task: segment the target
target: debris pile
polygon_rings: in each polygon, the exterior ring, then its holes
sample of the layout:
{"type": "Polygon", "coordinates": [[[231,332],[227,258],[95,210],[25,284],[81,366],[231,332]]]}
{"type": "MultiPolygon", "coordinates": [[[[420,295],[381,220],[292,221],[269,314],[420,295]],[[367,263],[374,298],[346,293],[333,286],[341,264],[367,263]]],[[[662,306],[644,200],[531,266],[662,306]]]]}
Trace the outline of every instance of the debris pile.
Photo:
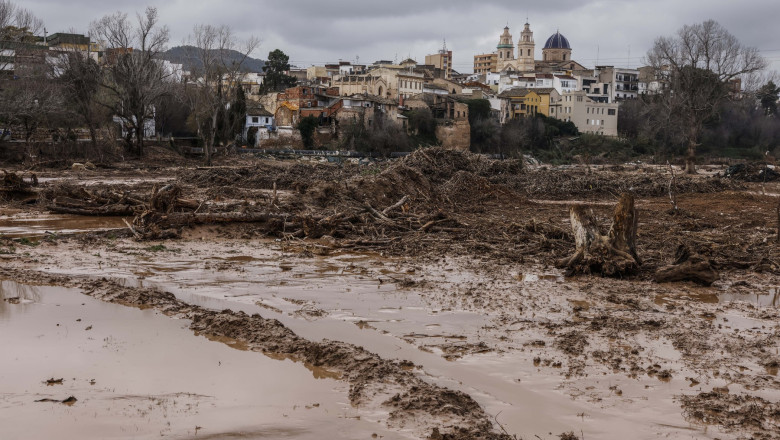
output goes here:
{"type": "Polygon", "coordinates": [[[743,163],[730,166],[724,173],[725,177],[735,180],[749,182],[765,182],[774,181],[780,179],[780,174],[772,167],[771,169],[767,164],[761,163],[743,163]]]}
{"type": "MultiPolygon", "coordinates": [[[[623,173],[611,171],[603,171],[593,173],[552,170],[529,170],[503,183],[530,198],[561,200],[576,198],[607,197],[629,192],[639,197],[662,197],[668,194],[670,176],[662,173],[623,173]]],[[[714,193],[729,190],[745,189],[742,183],[718,177],[686,176],[676,176],[676,190],[678,194],[691,193],[714,193]]],[[[490,180],[495,183],[495,179],[490,180]]]]}
{"type": "Polygon", "coordinates": [[[36,174],[31,174],[28,181],[18,174],[4,170],[3,173],[4,173],[2,181],[0,185],[0,200],[4,200],[23,199],[35,194],[33,187],[38,186],[38,180],[36,174]]]}

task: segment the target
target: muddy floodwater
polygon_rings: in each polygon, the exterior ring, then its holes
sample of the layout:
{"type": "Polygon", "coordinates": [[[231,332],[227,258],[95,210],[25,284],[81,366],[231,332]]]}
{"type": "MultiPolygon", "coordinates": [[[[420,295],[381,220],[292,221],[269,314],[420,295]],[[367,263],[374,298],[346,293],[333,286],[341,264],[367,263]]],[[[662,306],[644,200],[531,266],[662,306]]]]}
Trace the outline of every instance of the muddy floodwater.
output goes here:
{"type": "Polygon", "coordinates": [[[365,412],[359,417],[347,398],[345,385],[323,370],[286,360],[279,360],[242,350],[242,345],[230,340],[211,341],[188,330],[186,320],[171,319],[151,310],[144,310],[106,303],[83,295],[77,289],[27,286],[4,280],[0,285],[0,343],[3,351],[0,361],[0,439],[167,438],[280,438],[303,439],[338,438],[366,439],[376,432],[386,438],[401,438],[370,421],[365,412]]]}
{"type": "Polygon", "coordinates": [[[44,236],[48,234],[65,234],[95,231],[101,231],[125,227],[125,224],[120,217],[91,217],[63,214],[45,214],[37,213],[33,215],[21,213],[13,213],[8,215],[0,215],[0,235],[11,238],[35,238],[44,236]]]}
{"type": "MultiPolygon", "coordinates": [[[[421,367],[416,371],[430,382],[469,393],[492,414],[498,414],[498,422],[511,433],[556,438],[548,433],[575,431],[587,434],[586,438],[722,438],[722,431],[689,423],[682,416],[675,395],[692,391],[684,362],[666,338],[648,334],[625,340],[606,341],[605,351],[639,344],[651,353],[653,361],[680,373],[661,381],[654,374],[630,378],[595,366],[584,366],[589,373],[569,378],[568,362],[551,348],[555,344],[544,331],[528,323],[546,323],[562,310],[578,310],[569,319],[581,319],[596,307],[578,280],[566,280],[560,272],[551,269],[520,272],[502,271],[501,281],[472,271],[464,260],[444,259],[435,264],[409,265],[402,260],[369,254],[301,257],[285,252],[279,243],[270,240],[250,243],[227,241],[218,245],[202,243],[198,238],[161,248],[128,244],[94,253],[70,252],[60,245],[63,258],[42,258],[39,262],[49,272],[94,278],[108,276],[129,287],[151,287],[172,292],[183,301],[214,310],[230,309],[275,319],[309,340],[337,340],[363,346],[386,358],[406,359],[421,367]],[[523,313],[522,309],[486,312],[489,307],[478,308],[453,300],[476,287],[491,284],[503,298],[489,294],[483,297],[491,301],[525,301],[549,311],[546,318],[523,313]],[[427,288],[404,286],[423,279],[427,288]]],[[[698,288],[684,294],[665,291],[649,298],[657,305],[689,303],[707,305],[751,303],[772,309],[777,299],[773,289],[760,295],[737,295],[723,288],[698,288]]],[[[281,364],[258,355],[256,373],[247,378],[250,382],[276,376],[281,364]]],[[[291,392],[292,405],[305,408],[309,401],[326,400],[310,397],[307,388],[279,388],[291,392]]],[[[354,416],[371,420],[371,412],[352,408],[354,416]]],[[[58,375],[49,368],[36,376],[58,375]]],[[[172,324],[181,335],[185,324],[172,324]]],[[[173,341],[160,341],[161,346],[181,344],[173,341]]],[[[728,325],[737,325],[740,316],[734,316],[728,325]]],[[[198,391],[209,396],[220,390],[198,391]]],[[[727,383],[713,377],[714,386],[727,383]]],[[[236,419],[222,420],[227,427],[236,419]]],[[[131,310],[123,313],[152,314],[131,310]]],[[[224,350],[223,346],[212,346],[212,350],[224,350]]],[[[335,407],[349,409],[348,403],[335,407]]]]}
{"type": "Polygon", "coordinates": [[[386,163],[326,165],[307,161],[225,157],[218,166],[160,167],[177,161],[168,157],[87,171],[44,169],[38,179],[21,169],[0,188],[0,388],[0,440],[37,438],[312,439],[316,438],[469,440],[780,439],[780,251],[777,228],[778,182],[752,183],[723,175],[723,167],[709,167],[697,176],[682,175],[669,166],[629,164],[588,167],[530,167],[516,160],[496,161],[474,154],[429,148],[386,163]],[[576,212],[589,217],[594,231],[626,231],[631,253],[577,249],[576,212]],[[94,214],[82,217],[59,212],[94,214]]]}

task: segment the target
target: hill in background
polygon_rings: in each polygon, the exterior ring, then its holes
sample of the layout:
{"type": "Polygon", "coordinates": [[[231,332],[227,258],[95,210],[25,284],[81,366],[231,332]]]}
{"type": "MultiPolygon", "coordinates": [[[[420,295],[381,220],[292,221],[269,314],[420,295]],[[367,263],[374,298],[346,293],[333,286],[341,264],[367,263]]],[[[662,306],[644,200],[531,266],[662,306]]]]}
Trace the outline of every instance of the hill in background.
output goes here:
{"type": "MultiPolygon", "coordinates": [[[[202,67],[202,62],[196,57],[189,56],[197,51],[191,46],[176,46],[161,54],[159,58],[175,63],[183,64],[183,68],[190,71],[202,67]]],[[[242,70],[248,72],[255,72],[259,73],[263,72],[263,68],[265,61],[249,57],[243,62],[242,70]]],[[[237,51],[231,51],[228,51],[228,60],[239,62],[243,55],[237,51]]]]}

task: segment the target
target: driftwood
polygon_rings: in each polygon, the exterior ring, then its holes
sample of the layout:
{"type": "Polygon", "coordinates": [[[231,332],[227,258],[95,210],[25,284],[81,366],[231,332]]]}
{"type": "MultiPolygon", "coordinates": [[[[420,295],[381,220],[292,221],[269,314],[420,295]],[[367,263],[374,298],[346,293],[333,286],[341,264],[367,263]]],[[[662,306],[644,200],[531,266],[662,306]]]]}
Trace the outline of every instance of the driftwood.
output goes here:
{"type": "Polygon", "coordinates": [[[656,282],[660,283],[684,281],[691,281],[703,285],[708,286],[719,279],[718,273],[713,269],[709,261],[697,254],[692,254],[690,250],[684,245],[679,245],[675,254],[675,262],[671,265],[662,267],[657,270],[654,278],[656,282]]]}
{"type": "Polygon", "coordinates": [[[5,171],[1,182],[0,180],[0,194],[4,194],[8,197],[13,197],[13,198],[29,196],[35,193],[33,187],[38,185],[38,180],[35,174],[31,174],[29,182],[22,177],[12,172],[5,171]]]}
{"type": "Polygon", "coordinates": [[[558,261],[558,266],[567,269],[567,274],[601,274],[607,276],[618,276],[636,273],[641,265],[641,261],[636,250],[637,214],[634,204],[634,197],[629,194],[623,194],[615,208],[612,225],[607,234],[603,235],[591,211],[582,205],[574,205],[570,207],[570,217],[575,243],[575,253],[571,256],[558,261]]]}
{"type": "Polygon", "coordinates": [[[116,204],[94,207],[84,205],[80,206],[57,203],[49,206],[48,209],[52,212],[63,214],[69,214],[89,216],[130,216],[135,214],[134,207],[130,205],[116,204]]]}
{"type": "Polygon", "coordinates": [[[140,194],[121,193],[114,191],[91,191],[83,187],[73,188],[61,188],[47,206],[50,211],[58,213],[92,216],[132,216],[138,213],[150,210],[167,213],[177,210],[194,210],[198,208],[201,202],[180,197],[181,191],[179,185],[167,185],[159,190],[155,189],[146,202],[140,194]]]}

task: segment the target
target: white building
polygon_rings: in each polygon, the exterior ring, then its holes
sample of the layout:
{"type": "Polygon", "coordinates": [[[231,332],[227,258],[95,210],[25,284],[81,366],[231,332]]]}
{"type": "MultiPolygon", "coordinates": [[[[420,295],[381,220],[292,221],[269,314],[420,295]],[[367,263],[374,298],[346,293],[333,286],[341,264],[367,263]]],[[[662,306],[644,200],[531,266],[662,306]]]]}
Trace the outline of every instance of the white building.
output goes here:
{"type": "Polygon", "coordinates": [[[597,102],[590,99],[585,91],[575,91],[562,94],[558,101],[550,107],[550,116],[558,119],[573,122],[580,132],[598,134],[606,136],[618,136],[617,126],[619,109],[619,104],[597,102]]]}
{"type": "Polygon", "coordinates": [[[263,107],[261,106],[252,106],[247,109],[244,129],[242,134],[242,138],[244,141],[248,141],[250,137],[250,133],[254,135],[254,145],[250,145],[250,147],[254,147],[262,140],[270,138],[270,133],[275,131],[275,125],[274,116],[263,107]]]}

